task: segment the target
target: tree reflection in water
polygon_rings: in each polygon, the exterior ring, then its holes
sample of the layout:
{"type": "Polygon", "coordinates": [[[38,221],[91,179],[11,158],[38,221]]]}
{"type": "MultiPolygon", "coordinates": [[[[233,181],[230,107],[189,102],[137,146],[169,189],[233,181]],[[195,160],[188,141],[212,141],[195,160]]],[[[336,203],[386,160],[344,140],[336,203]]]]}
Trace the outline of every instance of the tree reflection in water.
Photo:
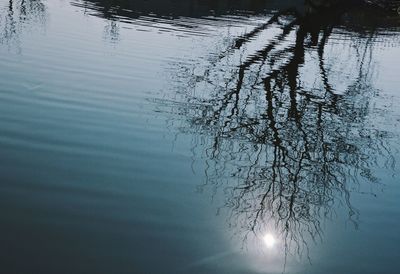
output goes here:
{"type": "MultiPolygon", "coordinates": [[[[8,44],[10,48],[14,48],[19,49],[20,37],[19,37],[22,28],[31,27],[36,24],[44,26],[46,19],[46,6],[39,0],[9,0],[3,14],[0,15],[0,43],[8,44]]],[[[3,7],[0,7],[2,12],[3,12],[3,7]]]]}
{"type": "MultiPolygon", "coordinates": [[[[10,47],[19,49],[20,37],[23,28],[30,27],[37,24],[44,26],[46,22],[47,13],[46,12],[46,5],[40,0],[9,0],[6,11],[3,18],[0,15],[0,26],[4,25],[3,29],[0,29],[1,36],[0,37],[0,43],[7,43],[10,47]],[[5,24],[2,24],[3,20],[5,24]]],[[[119,39],[119,26],[115,17],[110,12],[107,17],[106,25],[104,28],[104,39],[112,42],[117,42],[119,39]]]]}
{"type": "MultiPolygon", "coordinates": [[[[172,111],[182,113],[189,121],[182,130],[194,131],[194,136],[207,136],[199,148],[206,146],[206,184],[202,187],[225,193],[224,208],[229,209],[231,226],[244,230],[244,237],[254,233],[263,237],[268,246],[274,244],[274,235],[263,235],[266,227],[272,227],[283,243],[285,252],[300,254],[307,253],[309,240],[321,238],[323,220],[333,214],[337,204],[343,204],[349,213],[349,219],[357,226],[358,213],[351,202],[351,194],[358,191],[361,183],[380,183],[373,171],[377,166],[393,168],[394,162],[390,144],[391,134],[378,128],[370,115],[370,104],[375,92],[372,83],[374,73],[372,55],[375,46],[379,46],[395,37],[385,33],[385,41],[377,41],[382,28],[398,27],[398,17],[377,16],[366,9],[348,7],[323,9],[306,5],[303,12],[290,8],[276,14],[267,22],[235,40],[232,47],[215,59],[203,75],[189,75],[195,89],[201,87],[200,95],[185,87],[182,102],[189,101],[187,105],[172,105],[172,111]],[[279,34],[252,54],[247,54],[246,47],[272,28],[279,34]],[[346,41],[335,40],[336,47],[347,46],[348,50],[339,52],[345,57],[326,53],[332,34],[346,41]],[[334,61],[348,57],[347,62],[339,63],[334,61]],[[310,69],[315,64],[316,70],[310,69]]],[[[38,0],[11,1],[7,13],[0,18],[5,24],[0,39],[8,42],[18,38],[18,30],[27,19],[38,18],[43,22],[46,13],[45,6],[38,0]]],[[[105,5],[106,9],[101,9],[103,16],[109,20],[104,32],[111,40],[118,40],[118,18],[108,15],[114,10],[105,5]]],[[[128,16],[126,9],[121,5],[121,15],[128,16]]],[[[178,15],[187,15],[186,11],[181,11],[178,15]]],[[[139,15],[151,12],[145,9],[139,15]]],[[[187,68],[181,67],[180,73],[187,68]]]]}
{"type": "MultiPolygon", "coordinates": [[[[375,20],[373,25],[355,24],[370,15],[369,10],[337,9],[317,10],[306,7],[307,12],[301,16],[294,8],[278,13],[265,24],[233,41],[234,46],[217,58],[200,78],[197,72],[188,76],[193,82],[183,95],[188,104],[176,111],[176,104],[171,110],[187,117],[190,127],[182,126],[183,130],[193,131],[195,136],[209,136],[194,146],[206,147],[204,154],[207,166],[206,173],[207,180],[202,189],[210,188],[215,192],[221,191],[226,198],[223,206],[230,214],[229,223],[244,233],[245,240],[251,233],[261,238],[266,228],[273,226],[283,245],[286,255],[293,253],[300,255],[308,254],[308,242],[321,238],[323,220],[334,215],[337,204],[344,205],[348,212],[350,221],[357,227],[358,212],[351,202],[351,193],[360,191],[360,183],[378,184],[379,180],[374,174],[374,167],[393,169],[395,163],[389,143],[391,134],[378,128],[370,116],[370,101],[377,91],[371,86],[374,73],[372,55],[378,36],[379,30],[375,20]],[[340,64],[352,70],[335,69],[340,56],[325,56],[329,38],[336,29],[336,37],[354,42],[336,40],[337,46],[347,45],[351,51],[342,51],[347,62],[340,64]],[[261,49],[244,58],[246,46],[265,30],[278,27],[281,31],[261,49]],[[239,55],[241,60],[238,67],[231,63],[234,55],[239,55]],[[351,79],[345,88],[340,87],[347,77],[351,79]],[[316,65],[316,73],[309,68],[316,65]]],[[[181,73],[194,71],[198,69],[182,68],[181,73]]],[[[390,34],[386,39],[391,40],[390,34]]]]}

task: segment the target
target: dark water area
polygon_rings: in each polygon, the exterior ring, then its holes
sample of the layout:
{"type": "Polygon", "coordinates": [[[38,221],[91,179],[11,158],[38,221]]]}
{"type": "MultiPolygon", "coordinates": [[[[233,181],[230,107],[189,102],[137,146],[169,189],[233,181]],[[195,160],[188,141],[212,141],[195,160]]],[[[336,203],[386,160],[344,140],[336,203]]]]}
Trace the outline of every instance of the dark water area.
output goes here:
{"type": "Polygon", "coordinates": [[[280,1],[124,0],[118,1],[96,0],[0,0],[0,273],[349,273],[397,273],[400,268],[399,136],[400,132],[400,16],[395,9],[357,3],[336,6],[326,5],[326,1],[280,1]]]}

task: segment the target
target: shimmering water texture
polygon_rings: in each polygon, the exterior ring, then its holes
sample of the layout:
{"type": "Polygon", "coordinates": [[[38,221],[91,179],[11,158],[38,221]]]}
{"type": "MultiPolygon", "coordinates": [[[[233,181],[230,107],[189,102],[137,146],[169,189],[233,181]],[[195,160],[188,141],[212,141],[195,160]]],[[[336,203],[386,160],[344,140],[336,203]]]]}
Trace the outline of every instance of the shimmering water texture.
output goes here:
{"type": "Polygon", "coordinates": [[[273,1],[127,0],[121,1],[85,0],[0,0],[0,273],[237,273],[366,274],[397,273],[400,268],[399,136],[400,120],[399,103],[400,17],[393,6],[381,6],[382,1],[357,1],[336,6],[330,1],[273,1]]]}

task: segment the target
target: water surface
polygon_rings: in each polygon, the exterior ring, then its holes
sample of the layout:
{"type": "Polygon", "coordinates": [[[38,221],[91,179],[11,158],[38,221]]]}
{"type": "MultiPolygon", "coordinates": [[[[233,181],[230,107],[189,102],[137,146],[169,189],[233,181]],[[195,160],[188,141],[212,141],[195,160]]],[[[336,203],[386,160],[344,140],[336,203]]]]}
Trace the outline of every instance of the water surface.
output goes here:
{"type": "Polygon", "coordinates": [[[21,0],[0,2],[0,151],[1,269],[7,273],[395,273],[400,266],[400,206],[398,200],[400,103],[398,65],[400,54],[400,17],[394,13],[385,13],[366,7],[347,7],[326,11],[313,9],[299,1],[131,1],[81,0],[62,1],[21,0]]]}

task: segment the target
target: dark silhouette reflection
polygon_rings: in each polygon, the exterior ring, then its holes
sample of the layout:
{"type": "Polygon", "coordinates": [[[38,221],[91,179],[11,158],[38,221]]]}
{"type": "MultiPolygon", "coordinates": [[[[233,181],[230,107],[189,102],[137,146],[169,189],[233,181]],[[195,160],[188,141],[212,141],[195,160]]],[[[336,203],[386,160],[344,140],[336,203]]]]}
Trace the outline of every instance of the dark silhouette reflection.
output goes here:
{"type": "Polygon", "coordinates": [[[0,43],[6,43],[18,49],[19,48],[21,29],[31,27],[36,24],[43,25],[46,19],[46,7],[41,0],[10,0],[4,5],[0,6],[1,15],[0,16],[0,43]]]}
{"type": "Polygon", "coordinates": [[[74,1],[73,4],[97,11],[96,15],[100,15],[106,18],[121,17],[137,18],[141,16],[152,15],[160,17],[176,18],[181,17],[200,17],[210,15],[219,15],[243,13],[260,13],[268,8],[286,5],[293,5],[293,2],[301,2],[299,1],[278,1],[256,0],[241,0],[237,1],[227,0],[216,0],[212,1],[192,0],[132,0],[115,1],[111,0],[89,0],[85,1],[74,1]]]}
{"type": "Polygon", "coordinates": [[[211,1],[197,0],[125,0],[121,1],[109,0],[73,0],[71,3],[76,6],[83,8],[86,13],[114,20],[120,20],[126,22],[132,22],[132,19],[139,19],[134,24],[143,25],[149,25],[157,23],[164,23],[173,25],[177,27],[195,28],[208,23],[204,22],[191,22],[185,19],[201,18],[209,20],[212,25],[222,20],[221,16],[228,15],[233,15],[228,19],[234,22],[235,19],[239,19],[235,15],[247,16],[257,14],[265,14],[273,11],[290,9],[302,14],[309,13],[310,9],[331,8],[339,3],[343,6],[356,5],[368,5],[381,10],[388,10],[395,13],[400,5],[396,0],[383,1],[379,0],[368,1],[364,0],[290,0],[218,0],[211,1]],[[219,16],[216,21],[214,16],[219,16]],[[181,20],[172,20],[174,19],[183,19],[181,20]]]}
{"type": "MultiPolygon", "coordinates": [[[[183,101],[190,102],[178,109],[175,104],[171,110],[187,117],[190,127],[180,127],[199,136],[209,136],[200,143],[196,141],[200,148],[205,146],[206,172],[207,182],[202,188],[224,193],[226,199],[223,208],[229,208],[231,225],[245,230],[245,234],[254,233],[261,235],[265,232],[265,226],[273,226],[276,233],[280,235],[286,252],[300,254],[308,251],[308,241],[318,239],[322,233],[321,226],[323,219],[332,216],[337,205],[344,205],[349,214],[349,220],[357,225],[358,212],[351,202],[351,192],[362,192],[362,183],[379,184],[379,179],[374,174],[375,167],[395,168],[390,145],[392,135],[371,122],[370,101],[377,93],[372,84],[373,66],[372,57],[374,49],[382,43],[379,32],[394,28],[398,22],[396,15],[380,14],[368,7],[352,6],[324,8],[306,5],[304,15],[294,8],[277,13],[267,22],[233,41],[233,46],[221,55],[217,56],[201,78],[196,73],[188,78],[191,85],[183,94],[183,101]],[[341,52],[345,61],[340,67],[352,68],[348,71],[332,68],[339,56],[325,54],[330,42],[331,33],[335,33],[335,43],[355,49],[353,54],[345,50],[341,52]],[[246,56],[245,45],[252,43],[268,28],[278,29],[276,36],[254,53],[246,56]],[[236,69],[233,63],[236,59],[240,62],[236,69]]],[[[396,34],[385,33],[383,39],[393,40],[396,34]]],[[[180,79],[185,70],[190,72],[196,69],[185,68],[180,71],[180,79]]]]}
{"type": "Polygon", "coordinates": [[[130,23],[138,27],[156,27],[157,30],[165,32],[182,32],[192,34],[204,35],[204,31],[209,26],[224,25],[229,24],[233,25],[246,19],[251,15],[267,13],[272,10],[283,9],[295,5],[301,10],[303,0],[288,0],[282,1],[272,0],[216,0],[212,1],[196,0],[125,0],[121,1],[105,0],[74,0],[70,2],[76,6],[81,8],[86,14],[93,15],[117,22],[130,23]]]}

